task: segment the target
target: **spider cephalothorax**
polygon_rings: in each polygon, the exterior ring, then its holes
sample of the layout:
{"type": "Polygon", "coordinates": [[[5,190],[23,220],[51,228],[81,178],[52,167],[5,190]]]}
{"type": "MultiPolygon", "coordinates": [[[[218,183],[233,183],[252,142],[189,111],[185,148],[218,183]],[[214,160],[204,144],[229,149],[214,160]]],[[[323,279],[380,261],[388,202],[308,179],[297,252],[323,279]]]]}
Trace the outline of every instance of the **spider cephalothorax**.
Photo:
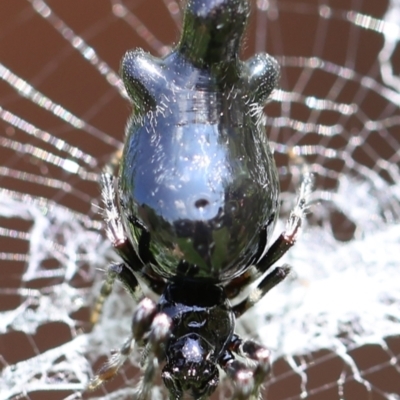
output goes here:
{"type": "Polygon", "coordinates": [[[122,75],[126,88],[134,103],[134,114],[127,127],[127,137],[117,177],[110,170],[103,174],[103,193],[108,234],[123,262],[111,267],[94,314],[96,318],[105,297],[109,294],[114,279],[118,278],[139,302],[133,318],[132,335],[121,349],[99,373],[90,385],[92,389],[114,375],[130,353],[134,341],[145,347],[146,369],[140,394],[144,397],[151,388],[157,365],[163,364],[162,377],[172,399],[180,399],[186,393],[197,399],[207,398],[219,383],[219,367],[235,382],[234,398],[245,399],[256,394],[268,371],[269,362],[268,351],[254,341],[244,341],[234,334],[235,320],[288,275],[289,266],[277,267],[264,277],[250,296],[233,306],[229,303],[247,286],[261,276],[293,245],[306,207],[306,198],[311,185],[311,175],[305,175],[297,204],[289,219],[286,231],[266,250],[279,210],[279,184],[275,165],[262,122],[263,108],[277,81],[279,70],[276,61],[267,54],[258,54],[246,62],[238,58],[240,42],[249,10],[248,0],[188,0],[181,39],[175,49],[163,59],[157,59],[139,50],[128,52],[122,62],[122,75]],[[142,294],[139,282],[143,282],[160,297],[157,304],[142,294]],[[253,368],[236,359],[236,355],[253,359],[257,365],[253,368]]]}
{"type": "Polygon", "coordinates": [[[201,398],[212,393],[215,389],[219,381],[219,372],[217,366],[218,362],[221,358],[226,357],[227,347],[233,336],[234,330],[234,316],[228,301],[224,296],[223,290],[217,286],[188,281],[169,284],[166,289],[158,304],[159,312],[164,313],[170,317],[171,329],[165,353],[166,359],[166,365],[163,369],[162,376],[167,387],[178,399],[184,391],[191,393],[194,398],[201,398]]]}

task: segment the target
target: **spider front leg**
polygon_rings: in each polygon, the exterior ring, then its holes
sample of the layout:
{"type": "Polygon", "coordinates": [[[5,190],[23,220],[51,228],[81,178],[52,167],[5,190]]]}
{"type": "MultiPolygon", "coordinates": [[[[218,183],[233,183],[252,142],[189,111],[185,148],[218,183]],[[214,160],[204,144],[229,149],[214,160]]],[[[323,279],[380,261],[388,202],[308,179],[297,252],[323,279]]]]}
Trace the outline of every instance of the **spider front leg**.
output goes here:
{"type": "Polygon", "coordinates": [[[109,360],[104,364],[90,382],[87,388],[89,390],[94,390],[107,381],[113,378],[128,358],[134,347],[135,341],[139,346],[148,345],[148,360],[146,360],[146,368],[141,387],[138,391],[138,398],[146,398],[149,391],[151,389],[157,362],[164,360],[164,348],[170,334],[172,322],[170,318],[164,313],[159,313],[155,302],[149,298],[145,297],[138,305],[133,316],[131,330],[131,335],[121,348],[121,349],[111,356],[109,360]]]}
{"type": "MultiPolygon", "coordinates": [[[[146,314],[152,316],[154,307],[147,306],[146,297],[140,303],[134,315],[132,326],[132,334],[119,350],[114,354],[110,358],[101,368],[95,376],[91,380],[88,385],[87,389],[92,391],[96,389],[105,382],[113,378],[129,356],[133,348],[136,336],[140,336],[140,332],[138,333],[137,325],[142,326],[148,324],[149,317],[146,318],[146,314]]],[[[142,291],[138,282],[131,269],[122,263],[122,264],[111,265],[108,270],[107,277],[101,288],[100,295],[92,312],[92,321],[100,315],[103,304],[111,292],[113,284],[116,278],[121,281],[124,287],[131,293],[132,297],[143,297],[142,291]]],[[[146,330],[142,328],[142,331],[146,330]]]]}
{"type": "Polygon", "coordinates": [[[252,340],[242,340],[238,335],[234,335],[229,346],[230,351],[235,353],[246,359],[250,359],[256,363],[255,368],[249,368],[246,363],[240,361],[232,357],[226,361],[221,365],[222,367],[234,384],[234,391],[233,400],[247,400],[250,398],[258,398],[261,385],[264,381],[270,369],[270,352],[263,346],[252,340]]]}

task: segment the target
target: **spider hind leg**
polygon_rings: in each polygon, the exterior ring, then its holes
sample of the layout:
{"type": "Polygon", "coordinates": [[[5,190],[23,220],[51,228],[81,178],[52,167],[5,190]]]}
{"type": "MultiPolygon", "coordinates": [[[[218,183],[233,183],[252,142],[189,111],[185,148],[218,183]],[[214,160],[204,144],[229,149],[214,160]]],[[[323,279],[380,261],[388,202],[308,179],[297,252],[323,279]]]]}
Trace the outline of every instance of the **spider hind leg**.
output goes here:
{"type": "MultiPolygon", "coordinates": [[[[241,291],[267,272],[295,243],[299,233],[309,206],[308,200],[313,184],[313,176],[306,167],[303,172],[301,185],[295,206],[291,212],[287,221],[285,230],[268,249],[258,262],[242,275],[232,281],[225,287],[225,291],[230,299],[235,298],[241,291]]],[[[270,290],[279,283],[286,278],[290,271],[290,266],[284,265],[280,267],[277,267],[263,279],[255,289],[251,291],[248,297],[234,307],[235,316],[238,317],[254,305],[270,290]]]]}

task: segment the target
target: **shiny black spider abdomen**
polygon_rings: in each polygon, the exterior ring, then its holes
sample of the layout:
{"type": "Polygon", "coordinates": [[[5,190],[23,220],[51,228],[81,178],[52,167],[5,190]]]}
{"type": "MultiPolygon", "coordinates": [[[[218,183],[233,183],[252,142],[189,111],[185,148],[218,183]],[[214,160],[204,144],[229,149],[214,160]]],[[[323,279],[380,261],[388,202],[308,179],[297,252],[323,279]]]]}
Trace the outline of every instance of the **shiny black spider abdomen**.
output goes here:
{"type": "MultiPolygon", "coordinates": [[[[244,6],[241,10],[227,9],[220,1],[213,17],[214,21],[206,23],[220,24],[227,19],[230,28],[228,36],[222,36],[229,30],[217,31],[208,46],[215,50],[212,54],[191,52],[189,31],[187,27],[177,48],[164,59],[157,59],[139,50],[127,53],[122,63],[122,75],[129,94],[134,101],[135,113],[128,125],[126,141],[119,174],[119,193],[124,224],[136,251],[144,263],[151,263],[156,273],[166,278],[178,276],[222,282],[238,276],[260,256],[273,229],[278,214],[279,184],[275,165],[262,124],[263,107],[277,80],[278,70],[276,62],[266,54],[256,56],[244,63],[236,57],[243,28],[243,17],[247,15],[248,8],[244,6]],[[213,48],[221,43],[220,52],[213,48]],[[231,49],[231,53],[223,52],[225,48],[231,49]]],[[[204,29],[204,18],[194,14],[192,29],[204,29]]]]}
{"type": "Polygon", "coordinates": [[[290,269],[287,265],[269,270],[294,243],[307,207],[307,197],[312,181],[311,174],[305,174],[297,203],[289,218],[286,229],[271,246],[267,247],[279,210],[279,184],[274,160],[266,138],[263,122],[263,108],[277,81],[279,69],[273,58],[266,54],[259,54],[247,61],[241,61],[238,56],[241,39],[249,12],[248,0],[187,0],[182,37],[176,48],[166,58],[158,59],[139,50],[128,52],[122,62],[122,76],[128,93],[133,101],[134,111],[127,127],[127,135],[117,177],[108,169],[102,176],[103,196],[108,235],[123,262],[111,265],[92,315],[93,323],[97,320],[106,297],[110,294],[114,280],[118,278],[139,303],[134,313],[130,338],[90,382],[89,388],[94,389],[115,375],[129,355],[135,343],[143,349],[145,373],[135,399],[145,399],[151,391],[158,366],[162,367],[162,377],[171,399],[178,400],[188,394],[195,399],[205,399],[218,387],[220,367],[235,384],[233,399],[243,400],[258,396],[259,389],[269,370],[269,351],[253,340],[242,340],[234,333],[235,321],[289,274],[290,269]],[[242,301],[237,300],[237,295],[262,275],[258,286],[242,301]],[[157,303],[145,296],[141,288],[142,282],[160,297],[157,303]],[[253,360],[255,368],[237,359],[237,355],[253,360]],[[232,307],[230,300],[237,301],[232,307]]]}

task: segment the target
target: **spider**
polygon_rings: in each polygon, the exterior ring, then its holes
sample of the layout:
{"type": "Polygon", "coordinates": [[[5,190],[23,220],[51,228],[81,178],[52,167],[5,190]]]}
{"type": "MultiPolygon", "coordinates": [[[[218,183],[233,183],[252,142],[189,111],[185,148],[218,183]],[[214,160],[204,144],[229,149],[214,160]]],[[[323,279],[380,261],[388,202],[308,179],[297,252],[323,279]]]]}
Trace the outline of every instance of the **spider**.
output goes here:
{"type": "Polygon", "coordinates": [[[279,213],[279,182],[273,156],[266,139],[263,124],[263,108],[278,79],[279,69],[276,61],[268,54],[259,54],[244,62],[238,58],[241,40],[249,13],[248,0],[189,0],[186,6],[182,33],[179,43],[171,53],[162,59],[158,59],[140,50],[128,51],[122,62],[121,71],[126,89],[134,104],[134,112],[127,126],[127,136],[117,173],[109,167],[102,175],[102,192],[108,236],[123,262],[110,266],[92,317],[93,323],[98,319],[103,303],[112,290],[113,283],[117,278],[138,302],[132,321],[131,336],[100,370],[88,386],[92,390],[114,376],[132,351],[135,344],[143,349],[144,376],[137,397],[146,398],[150,392],[159,365],[163,365],[161,376],[171,399],[181,399],[187,394],[195,399],[207,399],[218,386],[220,368],[232,379],[235,399],[246,399],[257,394],[270,369],[268,349],[253,340],[244,340],[234,333],[235,321],[289,274],[291,268],[286,265],[270,269],[294,243],[307,207],[307,197],[312,185],[312,175],[305,173],[297,203],[290,216],[285,230],[271,246],[267,246],[279,213]],[[261,276],[261,280],[246,298],[231,305],[246,288],[261,276]],[[160,297],[157,303],[142,293],[142,283],[160,297]],[[242,358],[253,360],[253,368],[242,358]]]}

